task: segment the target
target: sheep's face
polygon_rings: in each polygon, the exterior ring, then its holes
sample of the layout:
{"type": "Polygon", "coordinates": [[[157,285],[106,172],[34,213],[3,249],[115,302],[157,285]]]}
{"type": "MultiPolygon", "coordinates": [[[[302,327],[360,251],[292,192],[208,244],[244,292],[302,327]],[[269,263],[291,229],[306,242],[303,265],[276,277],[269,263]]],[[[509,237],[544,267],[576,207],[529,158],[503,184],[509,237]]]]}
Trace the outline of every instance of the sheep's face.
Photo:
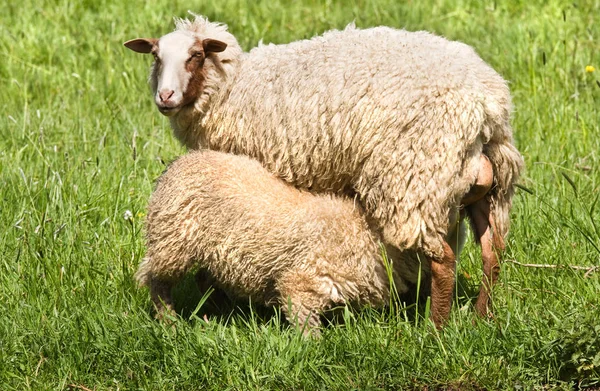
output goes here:
{"type": "Polygon", "coordinates": [[[139,38],[125,42],[125,46],[134,51],[141,53],[151,53],[154,57],[154,61],[151,81],[154,92],[155,103],[162,114],[168,116],[174,115],[187,105],[193,104],[203,90],[206,76],[204,67],[205,59],[213,53],[222,52],[228,46],[220,41],[208,38],[203,39],[189,32],[183,31],[177,31],[156,39],[139,38]]]}

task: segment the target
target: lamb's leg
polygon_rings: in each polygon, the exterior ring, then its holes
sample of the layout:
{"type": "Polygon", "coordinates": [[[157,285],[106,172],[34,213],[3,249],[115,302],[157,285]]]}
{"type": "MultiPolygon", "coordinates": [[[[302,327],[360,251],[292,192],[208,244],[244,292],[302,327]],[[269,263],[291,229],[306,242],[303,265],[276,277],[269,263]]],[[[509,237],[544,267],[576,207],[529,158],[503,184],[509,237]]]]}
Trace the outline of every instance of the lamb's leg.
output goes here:
{"type": "Polygon", "coordinates": [[[319,314],[314,310],[305,306],[297,299],[287,296],[289,297],[281,297],[281,302],[284,303],[281,308],[289,323],[301,328],[305,336],[311,336],[318,337],[320,336],[320,332],[319,328],[321,325],[319,314]]]}
{"type": "Polygon", "coordinates": [[[319,312],[324,309],[323,303],[327,302],[330,297],[320,290],[322,290],[318,281],[302,272],[298,271],[293,271],[282,277],[278,283],[279,299],[283,313],[290,324],[303,328],[304,335],[320,336],[319,328],[321,324],[319,312]]]}
{"type": "Polygon", "coordinates": [[[164,319],[166,314],[175,314],[171,293],[173,283],[169,281],[152,278],[149,284],[151,298],[155,306],[156,310],[156,318],[160,320],[164,319]]]}
{"type": "Polygon", "coordinates": [[[431,266],[432,277],[431,284],[431,312],[432,320],[438,329],[448,320],[452,303],[453,289],[455,281],[455,256],[450,246],[444,242],[444,253],[441,259],[432,259],[431,266]]]}
{"type": "Polygon", "coordinates": [[[483,263],[483,280],[475,307],[478,314],[484,316],[491,316],[492,314],[489,307],[492,287],[498,279],[499,269],[498,251],[504,251],[504,242],[501,236],[493,234],[494,224],[493,216],[490,212],[491,206],[488,200],[484,198],[478,201],[467,208],[469,214],[473,225],[476,237],[481,246],[481,250],[483,263]]]}

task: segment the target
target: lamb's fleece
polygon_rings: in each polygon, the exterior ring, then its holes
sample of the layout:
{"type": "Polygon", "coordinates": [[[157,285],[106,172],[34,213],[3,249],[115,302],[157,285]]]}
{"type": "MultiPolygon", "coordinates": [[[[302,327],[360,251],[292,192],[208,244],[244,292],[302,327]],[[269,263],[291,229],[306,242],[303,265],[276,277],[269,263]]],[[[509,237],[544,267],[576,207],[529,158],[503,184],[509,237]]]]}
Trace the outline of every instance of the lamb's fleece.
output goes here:
{"type": "Polygon", "coordinates": [[[497,235],[505,236],[509,227],[508,215],[515,184],[522,168],[522,157],[513,145],[512,132],[509,122],[511,106],[507,83],[468,46],[424,32],[411,32],[384,27],[358,29],[352,24],[342,31],[330,31],[321,36],[284,45],[262,45],[245,54],[226,27],[197,16],[194,21],[178,20],[176,29],[194,32],[199,37],[220,40],[228,44],[226,51],[208,56],[204,68],[206,78],[203,93],[199,99],[170,118],[176,137],[190,149],[207,148],[250,156],[260,161],[267,169],[294,186],[316,192],[355,193],[387,243],[401,249],[418,249],[437,260],[443,256],[443,243],[449,231],[449,212],[455,211],[477,176],[481,152],[485,154],[493,164],[495,184],[489,195],[497,235]]]}
{"type": "MultiPolygon", "coordinates": [[[[246,157],[205,150],[190,153],[173,162],[160,178],[149,204],[146,225],[147,253],[136,274],[139,283],[150,287],[153,299],[160,313],[171,306],[170,288],[188,272],[198,268],[220,288],[232,296],[249,297],[255,302],[280,305],[287,315],[298,315],[298,320],[312,327],[319,325],[319,312],[337,304],[382,305],[389,299],[389,280],[382,258],[379,240],[369,228],[360,208],[352,199],[327,195],[317,195],[297,189],[277,178],[256,161],[246,157]],[[288,313],[288,297],[292,305],[293,314],[288,313]]],[[[390,248],[395,268],[401,268],[404,263],[402,255],[390,248]]],[[[397,273],[393,273],[396,287],[401,294],[407,287],[397,273]]]]}

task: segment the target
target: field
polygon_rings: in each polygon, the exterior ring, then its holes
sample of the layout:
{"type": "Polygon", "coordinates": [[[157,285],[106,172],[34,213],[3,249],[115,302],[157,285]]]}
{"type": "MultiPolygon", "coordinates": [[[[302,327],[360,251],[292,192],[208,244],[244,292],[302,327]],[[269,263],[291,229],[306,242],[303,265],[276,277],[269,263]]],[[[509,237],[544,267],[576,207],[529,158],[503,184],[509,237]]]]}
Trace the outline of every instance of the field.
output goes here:
{"type": "Polygon", "coordinates": [[[226,0],[217,1],[7,0],[0,14],[0,390],[230,390],[565,389],[600,386],[600,269],[600,222],[600,7],[600,1],[491,1],[447,0],[425,1],[365,0],[340,1],[226,0]],[[509,82],[513,96],[515,139],[528,167],[516,196],[501,279],[494,292],[495,319],[481,321],[471,310],[481,279],[479,250],[470,238],[458,264],[456,297],[449,325],[438,333],[425,318],[426,308],[398,303],[383,311],[345,312],[343,323],[326,327],[320,340],[305,339],[275,313],[244,305],[220,313],[203,301],[191,280],[176,291],[181,317],[172,328],[153,320],[148,291],[136,289],[132,276],[144,253],[143,224],[145,209],[154,182],[168,162],[185,152],[172,136],[168,121],[155,109],[146,80],[151,59],[126,50],[121,43],[131,38],[163,35],[173,29],[172,16],[186,17],[188,9],[225,23],[247,51],[261,40],[278,44],[309,37],[354,21],[360,27],[386,25],[413,30],[424,29],[471,45],[509,82]]]}

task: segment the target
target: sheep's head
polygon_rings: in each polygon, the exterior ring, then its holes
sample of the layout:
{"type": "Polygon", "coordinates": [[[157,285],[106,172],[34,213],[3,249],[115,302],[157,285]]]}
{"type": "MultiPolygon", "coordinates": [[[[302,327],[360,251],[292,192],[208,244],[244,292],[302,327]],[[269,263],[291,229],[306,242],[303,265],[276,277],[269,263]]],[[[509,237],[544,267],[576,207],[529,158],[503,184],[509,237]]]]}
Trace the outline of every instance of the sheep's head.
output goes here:
{"type": "Polygon", "coordinates": [[[207,38],[202,38],[195,34],[185,31],[176,31],[157,39],[140,38],[131,40],[124,43],[127,48],[139,53],[150,53],[154,56],[154,60],[151,81],[154,92],[155,103],[162,114],[168,116],[175,115],[181,108],[194,103],[202,91],[206,79],[205,60],[215,53],[222,52],[226,49],[227,44],[218,40],[207,38]]]}

